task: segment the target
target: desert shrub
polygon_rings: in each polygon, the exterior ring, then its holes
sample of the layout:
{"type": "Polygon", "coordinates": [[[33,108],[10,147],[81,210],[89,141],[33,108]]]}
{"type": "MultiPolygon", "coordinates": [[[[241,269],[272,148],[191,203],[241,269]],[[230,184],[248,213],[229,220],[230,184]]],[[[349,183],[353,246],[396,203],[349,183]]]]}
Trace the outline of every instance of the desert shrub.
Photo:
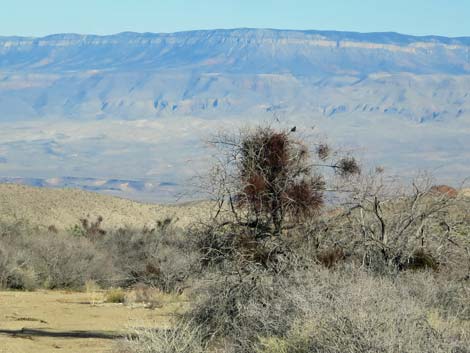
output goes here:
{"type": "Polygon", "coordinates": [[[0,288],[7,288],[21,290],[34,290],[38,284],[37,281],[37,276],[34,269],[31,265],[31,261],[30,252],[28,246],[28,241],[25,239],[24,234],[28,228],[28,225],[22,222],[18,222],[10,224],[0,224],[1,233],[0,238],[0,288]]]}
{"type": "Polygon", "coordinates": [[[468,297],[469,284],[457,282],[430,270],[421,272],[407,272],[391,277],[384,277],[355,267],[340,265],[334,270],[314,266],[291,272],[289,276],[260,273],[250,276],[239,273],[224,277],[217,273],[203,279],[193,293],[195,297],[191,310],[180,320],[198,331],[198,338],[211,349],[223,352],[301,353],[314,352],[349,352],[424,353],[469,352],[470,342],[470,321],[467,315],[469,306],[468,297]]]}
{"type": "Polygon", "coordinates": [[[6,288],[19,289],[33,289],[37,287],[54,288],[78,288],[83,286],[87,280],[95,280],[102,283],[113,276],[112,266],[106,254],[98,251],[87,238],[76,238],[64,233],[58,233],[30,227],[16,227],[10,225],[0,238],[0,285],[6,288]]]}
{"type": "Polygon", "coordinates": [[[431,311],[436,312],[445,319],[455,319],[470,322],[470,281],[462,278],[454,278],[447,273],[430,274],[429,272],[418,273],[414,272],[400,276],[404,287],[408,289],[410,297],[417,299],[431,311]]]}
{"type": "Polygon", "coordinates": [[[10,222],[0,222],[0,238],[18,237],[29,232],[33,231],[33,229],[29,223],[27,221],[19,219],[15,219],[14,221],[10,222]]]}
{"type": "Polygon", "coordinates": [[[23,224],[0,224],[0,286],[4,288],[25,289],[32,289],[36,287],[55,288],[80,288],[89,280],[95,281],[104,288],[112,286],[130,286],[139,282],[156,287],[166,292],[181,292],[186,286],[185,282],[197,271],[197,253],[185,233],[171,228],[171,220],[158,221],[155,228],[139,230],[128,228],[104,232],[100,231],[101,221],[98,221],[75,227],[75,231],[60,232],[55,229],[43,229],[33,228],[23,224]]]}
{"type": "Polygon", "coordinates": [[[189,322],[181,322],[170,329],[138,329],[133,336],[124,341],[119,342],[115,352],[119,353],[203,353],[207,352],[205,345],[202,340],[198,327],[189,322]]]}
{"type": "Polygon", "coordinates": [[[7,288],[9,285],[13,270],[12,267],[12,261],[10,252],[3,242],[0,246],[0,288],[7,288]]]}
{"type": "Polygon", "coordinates": [[[46,288],[80,288],[89,280],[93,280],[99,283],[107,283],[113,276],[113,270],[112,265],[107,256],[103,253],[97,250],[89,240],[84,238],[75,238],[65,234],[49,234],[37,234],[29,239],[28,244],[31,260],[31,264],[37,273],[39,282],[46,288]]]}
{"type": "Polygon", "coordinates": [[[295,297],[289,296],[290,288],[296,284],[293,279],[288,280],[282,276],[256,275],[239,275],[216,277],[207,286],[195,291],[198,296],[197,302],[186,316],[186,319],[201,328],[201,333],[206,341],[222,344],[237,352],[252,352],[257,345],[260,336],[284,336],[289,330],[302,311],[302,307],[295,297]]]}
{"type": "Polygon", "coordinates": [[[106,234],[97,246],[107,252],[112,259],[115,271],[118,275],[118,285],[126,287],[139,283],[157,287],[165,292],[180,291],[184,288],[186,280],[190,277],[193,270],[193,266],[196,262],[195,253],[189,246],[189,242],[181,231],[168,228],[168,223],[153,230],[140,231],[129,228],[123,228],[106,234]]]}
{"type": "Polygon", "coordinates": [[[417,284],[407,277],[395,279],[378,277],[359,270],[342,272],[324,272],[315,278],[315,283],[310,282],[292,289],[289,296],[304,298],[303,316],[299,316],[297,321],[286,335],[266,336],[260,339],[256,351],[266,353],[301,353],[314,352],[329,353],[352,352],[385,352],[389,353],[422,352],[469,352],[470,334],[468,322],[460,322],[460,330],[452,325],[456,317],[449,317],[447,321],[442,321],[437,324],[430,316],[431,308],[421,294],[415,296],[409,295],[418,286],[426,283],[427,290],[436,284],[436,277],[429,273],[420,274],[422,282],[417,284]]]}
{"type": "Polygon", "coordinates": [[[124,290],[120,288],[111,288],[106,292],[105,301],[108,303],[124,303],[126,299],[126,294],[124,290]]]}
{"type": "Polygon", "coordinates": [[[157,251],[158,239],[152,235],[142,233],[132,229],[122,228],[113,232],[109,232],[97,246],[104,249],[111,255],[113,264],[118,275],[119,285],[128,286],[136,283],[150,280],[152,273],[147,273],[146,268],[148,262],[157,251]]]}
{"type": "Polygon", "coordinates": [[[37,282],[36,274],[32,268],[28,266],[28,260],[26,255],[23,250],[17,249],[2,238],[0,241],[0,288],[7,288],[21,290],[32,290],[36,288],[37,282]]]}

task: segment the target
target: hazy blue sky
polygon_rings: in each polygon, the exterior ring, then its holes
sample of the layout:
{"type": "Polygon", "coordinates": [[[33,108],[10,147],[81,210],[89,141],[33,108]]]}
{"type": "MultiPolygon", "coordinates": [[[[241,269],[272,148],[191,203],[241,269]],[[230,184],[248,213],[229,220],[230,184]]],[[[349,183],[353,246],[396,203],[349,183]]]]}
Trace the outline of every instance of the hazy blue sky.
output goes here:
{"type": "Polygon", "coordinates": [[[470,36],[470,0],[0,0],[0,35],[29,35],[40,36],[53,33],[66,32],[108,34],[125,31],[148,32],[168,32],[197,29],[247,27],[294,29],[330,29],[368,32],[373,31],[394,31],[411,34],[436,34],[450,36],[470,36]]]}

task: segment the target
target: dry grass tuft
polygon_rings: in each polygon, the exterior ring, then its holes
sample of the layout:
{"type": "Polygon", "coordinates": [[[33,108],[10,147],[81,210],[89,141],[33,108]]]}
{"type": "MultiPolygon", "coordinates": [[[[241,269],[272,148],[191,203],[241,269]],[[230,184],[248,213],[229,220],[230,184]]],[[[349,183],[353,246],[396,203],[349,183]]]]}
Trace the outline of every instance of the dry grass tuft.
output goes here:
{"type": "Polygon", "coordinates": [[[108,303],[124,303],[126,300],[126,294],[124,290],[120,288],[110,288],[106,293],[105,297],[105,301],[108,303]]]}
{"type": "Polygon", "coordinates": [[[202,340],[199,329],[189,322],[181,322],[171,329],[164,330],[148,329],[135,330],[134,338],[129,338],[118,345],[116,352],[119,353],[203,353],[207,352],[205,345],[202,340]]]}

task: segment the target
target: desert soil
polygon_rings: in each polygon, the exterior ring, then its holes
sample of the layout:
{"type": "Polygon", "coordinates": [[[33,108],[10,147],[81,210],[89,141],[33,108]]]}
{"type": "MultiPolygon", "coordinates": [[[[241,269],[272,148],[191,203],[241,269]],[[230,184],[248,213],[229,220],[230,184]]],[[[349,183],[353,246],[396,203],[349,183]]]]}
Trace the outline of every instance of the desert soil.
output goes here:
{"type": "Polygon", "coordinates": [[[111,352],[116,343],[114,339],[95,338],[97,334],[114,336],[129,333],[137,327],[147,327],[164,328],[168,327],[175,312],[183,310],[186,303],[179,299],[170,300],[166,299],[161,307],[149,309],[141,305],[132,305],[102,303],[104,293],[84,293],[59,291],[15,292],[0,292],[0,353],[98,353],[111,352]],[[71,337],[56,337],[63,335],[73,335],[77,332],[86,337],[79,338],[71,337]],[[24,329],[25,334],[15,334],[10,331],[18,331],[24,329]]]}

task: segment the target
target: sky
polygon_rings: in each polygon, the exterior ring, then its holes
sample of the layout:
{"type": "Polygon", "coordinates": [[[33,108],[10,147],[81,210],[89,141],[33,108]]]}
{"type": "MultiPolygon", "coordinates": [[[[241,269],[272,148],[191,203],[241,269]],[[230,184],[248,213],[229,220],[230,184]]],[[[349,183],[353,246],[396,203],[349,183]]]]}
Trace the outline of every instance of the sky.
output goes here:
{"type": "Polygon", "coordinates": [[[256,28],[339,30],[366,32],[376,32],[391,31],[416,35],[470,36],[470,0],[0,0],[0,35],[41,36],[57,33],[112,34],[126,31],[143,32],[170,32],[199,29],[251,27],[256,28]]]}

